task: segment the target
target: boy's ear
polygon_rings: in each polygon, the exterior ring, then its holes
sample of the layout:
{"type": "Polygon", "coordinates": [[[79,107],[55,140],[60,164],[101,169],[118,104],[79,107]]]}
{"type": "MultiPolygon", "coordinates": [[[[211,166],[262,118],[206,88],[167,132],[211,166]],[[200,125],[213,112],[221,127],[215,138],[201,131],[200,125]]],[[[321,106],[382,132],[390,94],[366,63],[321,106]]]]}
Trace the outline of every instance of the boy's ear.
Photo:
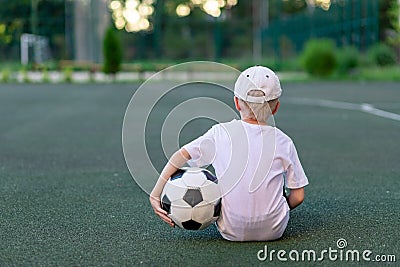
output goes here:
{"type": "Polygon", "coordinates": [[[277,112],[280,106],[280,102],[278,99],[278,101],[273,111],[272,110],[272,115],[275,115],[277,112]]]}
{"type": "Polygon", "coordinates": [[[238,111],[241,111],[241,108],[239,104],[238,98],[235,96],[234,95],[234,100],[235,106],[238,111]]]}

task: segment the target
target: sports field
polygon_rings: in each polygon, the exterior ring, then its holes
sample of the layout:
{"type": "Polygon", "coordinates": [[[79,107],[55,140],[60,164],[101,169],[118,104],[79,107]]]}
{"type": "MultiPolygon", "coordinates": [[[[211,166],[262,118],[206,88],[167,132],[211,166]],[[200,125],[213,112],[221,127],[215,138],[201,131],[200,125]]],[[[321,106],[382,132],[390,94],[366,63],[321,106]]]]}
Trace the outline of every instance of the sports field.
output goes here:
{"type": "MultiPolygon", "coordinates": [[[[287,251],[280,256],[287,259],[290,267],[297,263],[289,258],[289,252],[295,250],[300,253],[298,265],[303,265],[309,261],[306,257],[302,262],[302,251],[316,251],[316,261],[323,255],[322,263],[340,266],[350,262],[355,265],[368,263],[361,257],[366,249],[372,252],[367,256],[373,265],[379,259],[393,262],[393,254],[400,261],[400,234],[398,229],[400,218],[400,122],[395,114],[400,114],[400,83],[378,83],[316,82],[311,83],[283,83],[284,91],[281,108],[275,117],[276,125],[293,138],[310,182],[306,190],[306,202],[291,213],[291,219],[283,238],[273,242],[232,243],[222,240],[214,226],[198,232],[170,228],[153,214],[147,196],[132,179],[124,161],[121,142],[121,130],[125,110],[133,93],[140,84],[46,85],[0,84],[0,266],[18,265],[27,266],[167,266],[244,266],[281,264],[276,251],[287,251]],[[271,259],[259,261],[256,254],[266,246],[269,252],[276,250],[271,259]],[[359,251],[360,261],[344,260],[348,250],[359,251]],[[336,257],[336,262],[329,258],[328,250],[337,250],[336,257]]],[[[155,129],[150,154],[155,164],[160,165],[166,160],[157,147],[159,134],[155,129]]],[[[185,128],[186,139],[195,138],[209,127],[209,121],[199,121],[199,126],[185,128]]],[[[205,89],[194,87],[175,97],[201,96],[205,89]]],[[[164,118],[154,113],[153,124],[156,130],[164,118]]],[[[230,97],[216,94],[215,98],[223,98],[229,103],[230,97]]]]}

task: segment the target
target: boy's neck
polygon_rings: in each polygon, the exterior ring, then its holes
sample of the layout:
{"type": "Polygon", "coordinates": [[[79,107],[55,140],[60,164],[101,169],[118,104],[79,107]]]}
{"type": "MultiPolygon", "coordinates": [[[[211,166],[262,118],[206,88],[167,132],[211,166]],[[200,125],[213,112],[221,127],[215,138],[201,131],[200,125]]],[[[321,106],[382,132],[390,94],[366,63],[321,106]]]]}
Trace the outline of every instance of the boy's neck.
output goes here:
{"type": "Polygon", "coordinates": [[[242,118],[242,122],[243,121],[250,124],[263,125],[268,125],[264,122],[260,122],[256,120],[252,119],[242,118]]]}

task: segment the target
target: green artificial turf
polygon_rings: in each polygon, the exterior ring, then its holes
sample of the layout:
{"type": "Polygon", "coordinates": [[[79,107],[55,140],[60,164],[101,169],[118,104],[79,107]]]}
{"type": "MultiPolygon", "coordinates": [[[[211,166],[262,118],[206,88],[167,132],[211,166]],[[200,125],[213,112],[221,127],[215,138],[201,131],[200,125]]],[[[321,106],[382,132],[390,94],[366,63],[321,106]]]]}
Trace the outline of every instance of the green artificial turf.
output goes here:
{"type": "MultiPolygon", "coordinates": [[[[367,103],[391,112],[399,113],[400,93],[398,83],[307,83],[284,84],[281,108],[275,118],[277,126],[293,138],[310,182],[306,189],[306,201],[293,212],[283,239],[271,242],[234,243],[223,240],[214,226],[199,232],[170,228],[154,215],[148,201],[148,197],[132,179],[124,161],[121,142],[121,130],[125,110],[134,91],[138,84],[74,85],[28,85],[0,84],[0,265],[45,266],[131,266],[142,265],[163,266],[168,265],[191,266],[271,265],[280,263],[275,255],[273,262],[257,260],[257,252],[267,245],[269,250],[313,250],[320,252],[325,249],[337,249],[336,241],[343,237],[347,242],[346,249],[371,250],[374,254],[395,254],[399,262],[400,181],[399,146],[400,122],[357,111],[296,104],[284,99],[313,98],[358,103],[367,103]]],[[[147,144],[155,167],[160,169],[166,160],[160,148],[159,131],[166,113],[183,100],[198,96],[207,95],[230,103],[231,97],[227,92],[207,90],[199,85],[162,100],[152,115],[147,144]]],[[[181,143],[196,137],[211,125],[206,119],[182,130],[181,143]]],[[[341,266],[349,262],[325,258],[322,263],[341,266]]],[[[361,260],[353,265],[367,264],[361,260]]],[[[289,266],[297,264],[289,260],[289,266]]]]}

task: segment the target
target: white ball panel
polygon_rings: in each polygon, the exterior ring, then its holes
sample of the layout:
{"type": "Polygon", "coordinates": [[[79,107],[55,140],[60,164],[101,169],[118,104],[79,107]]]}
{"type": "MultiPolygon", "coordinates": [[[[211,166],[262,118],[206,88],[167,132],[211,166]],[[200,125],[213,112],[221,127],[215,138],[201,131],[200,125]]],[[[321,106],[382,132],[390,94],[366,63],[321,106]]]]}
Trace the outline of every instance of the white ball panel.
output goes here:
{"type": "Polygon", "coordinates": [[[185,194],[187,190],[187,188],[182,179],[176,179],[178,180],[168,181],[166,184],[163,190],[163,192],[166,192],[167,196],[170,200],[172,202],[177,200],[182,199],[185,194]]]}
{"type": "Polygon", "coordinates": [[[170,214],[169,216],[174,222],[178,227],[183,228],[182,224],[181,223],[180,219],[176,218],[173,214],[170,214]]]}
{"type": "Polygon", "coordinates": [[[203,201],[202,202],[195,206],[192,211],[192,219],[200,223],[204,223],[210,220],[213,216],[214,210],[214,206],[207,203],[208,202],[203,201]]]}
{"type": "Polygon", "coordinates": [[[180,199],[171,203],[171,216],[173,216],[177,221],[181,222],[190,220],[192,216],[192,209],[190,205],[189,205],[184,201],[180,199]]]}
{"type": "Polygon", "coordinates": [[[206,179],[205,175],[200,171],[187,171],[183,174],[182,178],[184,183],[189,187],[193,187],[198,188],[202,186],[206,179]]]}
{"type": "Polygon", "coordinates": [[[206,222],[202,224],[202,226],[198,229],[201,230],[202,230],[208,227],[215,222],[218,218],[219,217],[213,217],[213,218],[206,222]]]}
{"type": "Polygon", "coordinates": [[[216,184],[212,182],[207,180],[207,182],[202,186],[201,190],[203,198],[203,200],[209,203],[215,204],[221,197],[220,187],[216,184]]]}

